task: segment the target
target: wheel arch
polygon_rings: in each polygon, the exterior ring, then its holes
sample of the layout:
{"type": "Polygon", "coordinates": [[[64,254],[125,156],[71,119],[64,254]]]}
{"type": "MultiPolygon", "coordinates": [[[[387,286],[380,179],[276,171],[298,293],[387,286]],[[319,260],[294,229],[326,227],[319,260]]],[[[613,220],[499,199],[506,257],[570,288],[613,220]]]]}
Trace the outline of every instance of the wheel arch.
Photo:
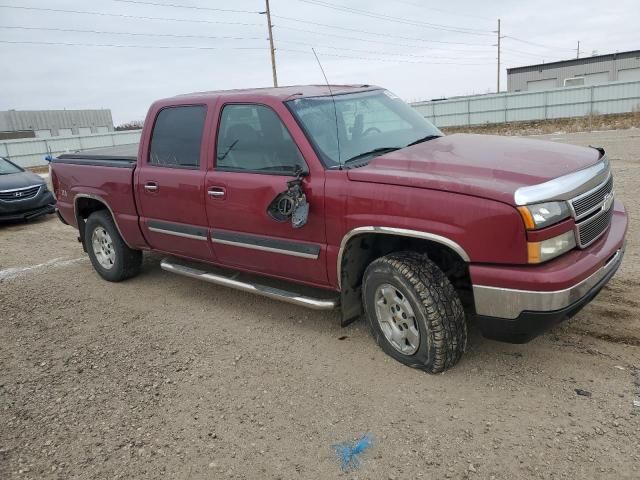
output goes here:
{"type": "Polygon", "coordinates": [[[74,196],[74,215],[78,226],[79,236],[84,249],[86,252],[85,239],[85,226],[87,218],[96,211],[104,210],[108,211],[113,221],[120,236],[125,244],[131,248],[131,247],[127,242],[118,224],[116,217],[107,201],[103,197],[93,194],[81,193],[74,196]]]}
{"type": "Polygon", "coordinates": [[[462,300],[464,304],[473,305],[472,294],[468,270],[469,256],[462,246],[449,238],[433,233],[400,228],[373,226],[362,226],[349,231],[342,239],[337,260],[337,280],[341,293],[342,325],[347,325],[363,312],[361,297],[362,278],[366,267],[375,259],[395,251],[412,250],[426,252],[451,280],[456,279],[454,286],[468,290],[469,299],[462,300]]]}

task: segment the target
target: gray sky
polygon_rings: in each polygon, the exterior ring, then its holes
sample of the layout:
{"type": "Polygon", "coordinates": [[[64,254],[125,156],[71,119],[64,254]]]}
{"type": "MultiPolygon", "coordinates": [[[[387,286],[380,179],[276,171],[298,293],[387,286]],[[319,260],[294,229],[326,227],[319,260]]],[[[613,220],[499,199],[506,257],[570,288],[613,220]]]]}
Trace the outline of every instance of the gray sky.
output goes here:
{"type": "MultiPolygon", "coordinates": [[[[506,67],[517,66],[575,57],[577,41],[581,42],[581,56],[640,49],[640,5],[637,0],[594,1],[508,0],[485,1],[457,0],[442,2],[418,0],[396,1],[354,0],[271,0],[280,84],[324,83],[310,48],[314,45],[331,83],[365,83],[385,86],[408,101],[494,91],[496,86],[496,18],[502,18],[503,50],[502,88],[506,88],[506,67]],[[331,9],[320,4],[338,5],[331,9]]],[[[196,91],[272,85],[265,17],[260,14],[158,6],[164,4],[255,12],[264,10],[264,0],[236,0],[232,2],[197,0],[0,0],[0,57],[4,68],[0,80],[0,110],[13,109],[111,108],[115,124],[144,118],[149,103],[158,98],[196,91]],[[110,46],[60,45],[56,43],[172,47],[196,47],[200,48],[130,48],[110,46]],[[64,10],[68,12],[5,8],[11,6],[64,10]],[[73,13],[69,10],[102,13],[98,15],[73,13]],[[48,42],[52,45],[6,42],[48,42]],[[174,20],[145,19],[132,17],[154,17],[174,20]]]]}

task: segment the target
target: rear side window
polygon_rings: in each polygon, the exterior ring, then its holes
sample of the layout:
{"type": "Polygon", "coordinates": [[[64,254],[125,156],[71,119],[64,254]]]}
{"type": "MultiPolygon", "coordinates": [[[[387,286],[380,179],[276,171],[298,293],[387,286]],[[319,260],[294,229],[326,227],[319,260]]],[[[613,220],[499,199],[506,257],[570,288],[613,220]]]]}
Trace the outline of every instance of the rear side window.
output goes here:
{"type": "Polygon", "coordinates": [[[206,106],[182,106],[166,108],[160,111],[156,118],[151,140],[149,163],[156,166],[179,168],[199,168],[200,162],[200,154],[206,110],[206,106]]]}
{"type": "Polygon", "coordinates": [[[307,167],[293,139],[275,111],[268,107],[261,105],[236,105],[226,105],[222,112],[217,144],[217,170],[286,175],[292,175],[299,169],[306,171],[307,167]]]}

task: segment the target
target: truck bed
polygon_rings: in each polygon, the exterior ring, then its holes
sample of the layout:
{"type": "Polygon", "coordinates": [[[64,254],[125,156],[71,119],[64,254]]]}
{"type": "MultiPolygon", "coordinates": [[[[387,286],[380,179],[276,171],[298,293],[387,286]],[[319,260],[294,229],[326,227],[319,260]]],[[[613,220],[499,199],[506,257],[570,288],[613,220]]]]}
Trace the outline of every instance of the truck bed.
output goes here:
{"type": "Polygon", "coordinates": [[[148,247],[138,226],[138,213],[135,204],[133,182],[134,170],[137,163],[137,144],[91,149],[61,155],[51,161],[53,186],[57,189],[57,207],[64,220],[72,226],[78,226],[76,212],[81,210],[89,201],[98,201],[104,204],[110,211],[118,228],[122,232],[122,236],[130,247],[140,249],[148,247]]]}
{"type": "Polygon", "coordinates": [[[83,150],[72,153],[63,154],[53,159],[52,163],[63,163],[85,165],[104,166],[124,168],[134,168],[137,160],[138,144],[121,145],[83,150]]]}

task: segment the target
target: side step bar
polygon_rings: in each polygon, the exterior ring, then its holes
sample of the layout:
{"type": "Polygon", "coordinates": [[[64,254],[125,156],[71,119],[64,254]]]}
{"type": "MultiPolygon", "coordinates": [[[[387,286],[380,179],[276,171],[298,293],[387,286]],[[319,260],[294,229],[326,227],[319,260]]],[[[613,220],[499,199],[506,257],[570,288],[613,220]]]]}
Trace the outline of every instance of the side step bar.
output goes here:
{"type": "Polygon", "coordinates": [[[331,310],[335,308],[340,304],[337,296],[334,300],[330,298],[325,299],[315,298],[294,292],[260,284],[237,280],[237,278],[241,273],[237,272],[229,276],[218,273],[209,272],[173,262],[168,258],[161,260],[161,268],[166,271],[219,285],[224,286],[278,300],[316,310],[331,310]]]}

